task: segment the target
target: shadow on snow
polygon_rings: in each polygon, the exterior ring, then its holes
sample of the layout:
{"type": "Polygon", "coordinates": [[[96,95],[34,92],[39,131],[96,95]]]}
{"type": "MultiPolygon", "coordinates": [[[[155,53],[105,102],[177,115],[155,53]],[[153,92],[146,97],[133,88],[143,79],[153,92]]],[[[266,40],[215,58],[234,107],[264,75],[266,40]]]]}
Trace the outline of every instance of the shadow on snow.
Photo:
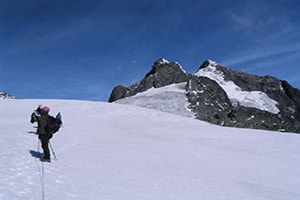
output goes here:
{"type": "Polygon", "coordinates": [[[42,158],[43,157],[43,153],[33,150],[29,150],[29,154],[30,153],[32,157],[38,158],[42,158]]]}

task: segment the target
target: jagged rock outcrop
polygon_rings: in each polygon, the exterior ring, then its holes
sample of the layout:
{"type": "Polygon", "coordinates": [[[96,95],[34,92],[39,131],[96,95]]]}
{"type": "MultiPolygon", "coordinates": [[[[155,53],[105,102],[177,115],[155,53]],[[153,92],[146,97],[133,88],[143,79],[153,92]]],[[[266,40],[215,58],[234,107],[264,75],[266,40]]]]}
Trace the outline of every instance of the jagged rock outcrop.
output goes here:
{"type": "Polygon", "coordinates": [[[270,76],[257,76],[224,67],[212,61],[208,60],[203,63],[195,74],[187,74],[178,63],[172,62],[171,63],[163,59],[160,59],[154,63],[150,72],[140,81],[130,87],[118,86],[113,89],[109,102],[112,102],[122,98],[132,96],[136,94],[147,90],[152,87],[156,88],[166,86],[175,83],[186,83],[186,94],[189,105],[189,109],[194,113],[197,119],[204,120],[216,124],[226,126],[248,128],[282,131],[300,133],[300,90],[294,88],[286,81],[280,80],[270,76]]]}

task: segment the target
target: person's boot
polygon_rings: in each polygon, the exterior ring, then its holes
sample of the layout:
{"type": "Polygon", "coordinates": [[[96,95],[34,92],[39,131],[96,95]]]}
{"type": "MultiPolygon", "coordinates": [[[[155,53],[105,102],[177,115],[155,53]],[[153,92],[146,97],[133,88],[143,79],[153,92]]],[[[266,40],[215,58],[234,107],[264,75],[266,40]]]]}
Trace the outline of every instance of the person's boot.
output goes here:
{"type": "Polygon", "coordinates": [[[42,157],[41,159],[40,157],[40,161],[45,162],[51,162],[51,159],[50,158],[46,158],[42,157]]]}

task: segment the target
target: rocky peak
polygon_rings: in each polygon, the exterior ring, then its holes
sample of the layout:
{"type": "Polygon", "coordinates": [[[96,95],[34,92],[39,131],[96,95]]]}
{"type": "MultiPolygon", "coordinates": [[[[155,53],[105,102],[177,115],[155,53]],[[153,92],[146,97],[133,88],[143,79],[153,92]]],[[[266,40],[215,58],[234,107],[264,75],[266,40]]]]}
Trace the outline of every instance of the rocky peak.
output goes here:
{"type": "Polygon", "coordinates": [[[142,80],[128,87],[124,86],[118,86],[113,89],[109,102],[112,102],[122,98],[133,96],[139,92],[143,92],[153,87],[156,88],[167,86],[176,83],[185,83],[185,87],[188,107],[195,115],[197,119],[204,120],[215,124],[233,127],[237,127],[261,129],[292,132],[300,133],[300,90],[292,87],[285,81],[280,80],[270,76],[258,76],[238,71],[222,66],[211,60],[207,60],[203,63],[195,74],[187,74],[179,64],[175,62],[170,62],[164,59],[157,59],[151,69],[142,80]]]}
{"type": "Polygon", "coordinates": [[[187,76],[186,72],[183,69],[177,62],[170,62],[165,59],[163,59],[161,58],[154,62],[154,64],[152,67],[151,71],[146,74],[145,78],[147,78],[151,76],[155,76],[153,83],[155,88],[174,83],[179,83],[183,81],[180,79],[184,78],[185,80],[185,76],[187,76]],[[161,80],[165,78],[169,80],[170,81],[167,81],[161,80]],[[174,77],[174,79],[170,80],[169,79],[174,77]]]}
{"type": "Polygon", "coordinates": [[[169,61],[163,58],[161,58],[159,59],[154,62],[154,66],[164,64],[168,64],[169,62],[169,61]]]}
{"type": "Polygon", "coordinates": [[[200,66],[198,70],[209,67],[214,67],[218,65],[218,63],[212,60],[207,60],[203,62],[200,66]]]}
{"type": "Polygon", "coordinates": [[[185,82],[188,80],[188,75],[183,69],[177,62],[170,62],[165,59],[159,59],[153,63],[152,69],[145,75],[145,76],[142,80],[136,83],[129,87],[124,86],[120,85],[114,88],[111,94],[109,101],[110,102],[116,101],[116,100],[137,94],[137,93],[145,91],[153,87],[157,88],[169,85],[174,83],[178,83],[185,82]]]}

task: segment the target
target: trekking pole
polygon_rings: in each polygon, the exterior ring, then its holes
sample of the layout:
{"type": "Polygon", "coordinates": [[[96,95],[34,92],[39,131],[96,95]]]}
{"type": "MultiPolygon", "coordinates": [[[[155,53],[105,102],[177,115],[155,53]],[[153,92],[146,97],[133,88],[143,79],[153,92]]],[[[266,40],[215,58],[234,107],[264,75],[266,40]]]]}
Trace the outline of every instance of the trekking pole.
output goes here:
{"type": "Polygon", "coordinates": [[[57,160],[57,158],[52,146],[50,142],[49,140],[49,142],[50,148],[54,157],[55,160],[57,160]]]}

